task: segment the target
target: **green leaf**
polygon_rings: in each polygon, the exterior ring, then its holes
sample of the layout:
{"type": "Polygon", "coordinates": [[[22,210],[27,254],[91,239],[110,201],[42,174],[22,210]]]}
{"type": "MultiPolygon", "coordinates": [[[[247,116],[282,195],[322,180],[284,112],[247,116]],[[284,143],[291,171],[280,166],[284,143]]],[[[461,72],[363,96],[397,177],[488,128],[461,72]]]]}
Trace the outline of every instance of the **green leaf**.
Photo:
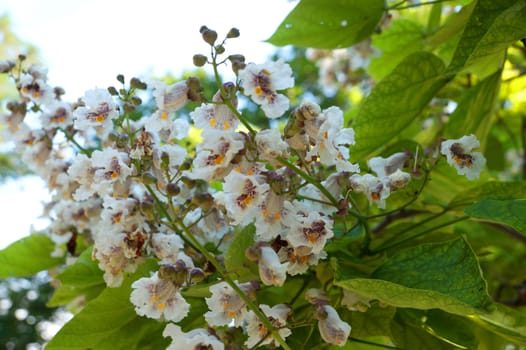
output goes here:
{"type": "Polygon", "coordinates": [[[224,261],[226,269],[229,273],[233,273],[238,276],[235,278],[240,282],[245,282],[252,279],[258,278],[258,274],[256,265],[248,260],[245,255],[246,249],[254,244],[255,225],[251,224],[237,232],[228,249],[225,255],[225,259],[224,261]]]}
{"type": "Polygon", "coordinates": [[[46,234],[34,233],[17,241],[0,251],[0,278],[29,276],[41,271],[60,265],[64,262],[64,258],[57,258],[50,256],[55,248],[55,244],[46,234]]]}
{"type": "Polygon", "coordinates": [[[469,189],[456,195],[450,202],[448,206],[450,208],[460,207],[470,205],[483,198],[503,200],[520,199],[526,198],[526,182],[522,181],[512,182],[505,182],[491,181],[469,189]]]}
{"type": "Polygon", "coordinates": [[[340,270],[340,275],[335,283],[343,288],[353,291],[370,298],[377,299],[393,306],[420,309],[429,309],[438,308],[454,314],[464,315],[485,312],[492,303],[486,291],[486,281],[482,278],[478,261],[471,248],[463,238],[439,243],[424,244],[399,251],[391,257],[372,274],[371,278],[346,278],[340,270]]]}
{"type": "Polygon", "coordinates": [[[266,41],[274,45],[282,46],[291,44],[300,47],[327,48],[327,49],[344,47],[348,47],[365,39],[374,31],[385,10],[385,0],[334,0],[329,2],[321,0],[301,0],[283,21],[273,35],[266,41]]]}
{"type": "Polygon", "coordinates": [[[358,338],[368,338],[372,336],[385,336],[390,334],[391,323],[396,312],[396,308],[390,307],[379,307],[378,305],[374,305],[365,312],[352,312],[350,318],[350,323],[352,326],[352,336],[358,338]]]}
{"type": "Polygon", "coordinates": [[[403,310],[399,309],[397,313],[391,329],[392,337],[394,344],[404,349],[415,349],[438,350],[449,350],[457,348],[441,340],[427,332],[422,326],[420,320],[415,318],[413,310],[403,310]]]}
{"type": "Polygon", "coordinates": [[[474,218],[504,224],[510,226],[518,231],[526,234],[526,199],[502,200],[485,198],[472,205],[465,208],[465,213],[474,218]]]}
{"type": "Polygon", "coordinates": [[[356,144],[351,149],[351,156],[355,161],[370,153],[381,146],[385,145],[394,138],[418,116],[441,87],[448,81],[449,77],[442,74],[444,70],[444,64],[439,58],[430,53],[424,52],[419,52],[406,57],[396,68],[373,89],[371,93],[362,103],[352,125],[356,134],[356,144]]]}
{"type": "Polygon", "coordinates": [[[99,268],[96,261],[92,259],[92,248],[85,250],[77,259],[74,264],[66,267],[56,278],[61,282],[59,287],[55,291],[51,299],[47,304],[50,308],[66,304],[72,301],[80,296],[84,296],[85,300],[88,301],[99,295],[106,286],[103,277],[103,272],[99,268]]]}
{"type": "Polygon", "coordinates": [[[408,19],[402,18],[397,20],[393,21],[392,25],[381,33],[372,37],[372,45],[381,51],[382,55],[372,56],[370,65],[367,70],[375,80],[380,80],[388,74],[408,55],[415,52],[423,50],[424,46],[424,29],[420,23],[408,19]]]}
{"type": "Polygon", "coordinates": [[[484,79],[473,87],[465,91],[459,102],[457,107],[454,112],[450,115],[448,125],[446,123],[445,136],[449,138],[459,138],[464,135],[475,134],[481,142],[482,149],[485,149],[485,142],[491,125],[492,117],[496,110],[501,78],[501,70],[498,71],[484,79]]]}
{"type": "Polygon", "coordinates": [[[118,288],[107,288],[95,299],[90,302],[59,331],[46,347],[47,350],[83,350],[90,348],[95,350],[106,349],[111,345],[115,348],[116,340],[122,341],[126,339],[127,349],[139,349],[138,345],[146,334],[137,330],[142,328],[155,329],[157,334],[148,334],[148,337],[161,337],[162,325],[156,321],[138,316],[130,302],[131,284],[141,277],[148,275],[150,271],[156,268],[156,262],[151,261],[141,265],[136,273],[126,276],[122,286],[118,288]]]}
{"type": "Polygon", "coordinates": [[[473,321],[474,321],[481,326],[491,331],[491,332],[509,340],[515,342],[519,345],[526,346],[526,316],[519,311],[500,304],[496,304],[496,308],[491,313],[480,315],[473,317],[473,321]]]}
{"type": "Polygon", "coordinates": [[[493,73],[503,62],[507,47],[516,41],[526,36],[526,27],[524,24],[524,18],[526,18],[526,0],[479,0],[476,5],[459,42],[452,60],[448,68],[448,72],[457,72],[467,67],[471,67],[482,68],[484,72],[493,73]]]}

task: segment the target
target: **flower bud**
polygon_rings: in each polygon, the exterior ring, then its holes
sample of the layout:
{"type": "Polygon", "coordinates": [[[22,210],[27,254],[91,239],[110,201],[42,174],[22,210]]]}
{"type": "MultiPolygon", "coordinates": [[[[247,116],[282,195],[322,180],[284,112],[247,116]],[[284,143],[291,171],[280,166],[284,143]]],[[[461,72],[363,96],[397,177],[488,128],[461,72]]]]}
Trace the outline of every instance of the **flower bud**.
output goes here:
{"type": "Polygon", "coordinates": [[[322,305],[326,304],[328,299],[326,294],[323,290],[312,288],[305,293],[305,298],[310,304],[317,305],[322,305]]]}
{"type": "Polygon", "coordinates": [[[181,190],[179,186],[175,183],[168,183],[166,186],[166,191],[169,196],[175,196],[179,194],[181,190]]]}
{"type": "Polygon", "coordinates": [[[113,96],[117,96],[118,94],[118,92],[116,88],[112,86],[109,86],[111,87],[107,87],[109,88],[107,89],[109,93],[113,96]]]}
{"type": "Polygon", "coordinates": [[[141,81],[140,79],[133,77],[130,81],[130,87],[136,89],[140,90],[144,90],[147,88],[147,84],[141,81]]]}
{"type": "Polygon", "coordinates": [[[154,184],[158,183],[157,182],[157,178],[156,177],[153,173],[149,172],[144,172],[142,176],[142,182],[147,185],[154,184]]]}
{"type": "Polygon", "coordinates": [[[231,54],[233,55],[229,55],[228,58],[231,62],[236,61],[245,62],[245,58],[244,55],[238,54],[231,54]]]}
{"type": "Polygon", "coordinates": [[[206,28],[201,32],[203,40],[210,45],[214,45],[214,44],[217,39],[217,32],[216,32],[213,30],[206,28]]]}
{"type": "Polygon", "coordinates": [[[203,270],[198,268],[193,268],[190,272],[190,278],[192,283],[197,283],[205,279],[206,277],[206,276],[203,270]]]}
{"type": "Polygon", "coordinates": [[[210,193],[204,192],[200,192],[202,193],[196,193],[192,198],[191,202],[199,207],[205,212],[209,210],[213,207],[214,203],[214,199],[212,195],[210,193]]]}
{"type": "Polygon", "coordinates": [[[124,84],[125,80],[124,75],[120,74],[118,74],[116,78],[120,83],[124,84]]]}
{"type": "Polygon", "coordinates": [[[238,29],[236,28],[231,28],[227,34],[226,37],[229,38],[236,38],[240,36],[240,33],[238,29]]]}
{"type": "Polygon", "coordinates": [[[196,67],[200,67],[204,66],[207,62],[207,58],[205,55],[199,54],[197,54],[193,56],[193,63],[196,67]]]}
{"type": "Polygon", "coordinates": [[[217,54],[223,54],[225,51],[225,49],[223,45],[217,45],[216,47],[215,45],[215,50],[217,54]]]}
{"type": "Polygon", "coordinates": [[[134,106],[138,106],[142,104],[142,100],[137,96],[133,96],[131,99],[131,101],[134,106]]]}

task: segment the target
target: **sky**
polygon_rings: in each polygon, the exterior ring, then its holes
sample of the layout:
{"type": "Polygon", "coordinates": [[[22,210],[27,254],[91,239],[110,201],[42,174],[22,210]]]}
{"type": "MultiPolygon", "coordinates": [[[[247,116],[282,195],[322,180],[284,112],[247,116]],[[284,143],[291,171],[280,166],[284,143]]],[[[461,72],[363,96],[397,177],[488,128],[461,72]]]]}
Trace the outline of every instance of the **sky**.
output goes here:
{"type": "MultiPolygon", "coordinates": [[[[168,73],[176,74],[193,67],[192,58],[195,53],[208,54],[210,49],[201,38],[199,28],[204,25],[217,31],[219,38],[223,38],[231,27],[239,29],[241,37],[227,41],[226,48],[228,54],[243,54],[248,62],[263,63],[277,48],[265,42],[298,1],[280,0],[253,1],[249,0],[193,0],[188,1],[168,0],[85,0],[81,1],[63,0],[0,0],[0,15],[7,14],[12,24],[12,30],[21,39],[36,46],[44,65],[48,68],[48,77],[50,85],[63,87],[66,91],[65,100],[74,101],[83,95],[86,90],[117,85],[116,74],[123,74],[128,79],[134,76],[141,78],[161,77],[168,73]]],[[[2,227],[0,234],[0,249],[29,233],[31,226],[40,228],[46,224],[38,218],[42,209],[42,202],[49,197],[45,185],[34,176],[0,184],[0,220],[2,227]]],[[[13,59],[5,56],[0,59],[13,59]]]]}

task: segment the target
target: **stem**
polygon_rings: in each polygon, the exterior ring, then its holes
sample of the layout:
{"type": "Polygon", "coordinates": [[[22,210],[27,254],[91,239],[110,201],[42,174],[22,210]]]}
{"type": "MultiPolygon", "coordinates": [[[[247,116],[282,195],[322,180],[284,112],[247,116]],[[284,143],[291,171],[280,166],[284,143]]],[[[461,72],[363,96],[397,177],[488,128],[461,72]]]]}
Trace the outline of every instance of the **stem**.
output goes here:
{"type": "Polygon", "coordinates": [[[338,208],[338,202],[331,193],[314,178],[280,156],[279,155],[276,159],[282,164],[284,165],[300,176],[305,180],[313,185],[322,192],[325,196],[331,203],[334,207],[338,208]]]}
{"type": "Polygon", "coordinates": [[[240,288],[227,274],[227,272],[215,257],[197,240],[183,223],[181,219],[177,219],[177,223],[190,241],[196,246],[198,251],[205,256],[205,257],[215,268],[218,273],[221,274],[225,282],[238,294],[248,307],[251,310],[255,313],[258,318],[272,335],[275,340],[286,350],[291,350],[291,349],[272,324],[267,317],[259,308],[240,288]]]}
{"type": "Polygon", "coordinates": [[[424,230],[416,234],[406,238],[393,243],[381,246],[372,252],[375,253],[375,254],[404,243],[419,237],[423,235],[436,230],[456,223],[471,218],[468,216],[464,216],[457,218],[436,226],[429,229],[424,230]]]}
{"type": "Polygon", "coordinates": [[[355,338],[351,337],[350,337],[347,339],[354,342],[366,344],[382,348],[391,349],[403,349],[401,348],[388,345],[380,344],[368,341],[355,338]]]}

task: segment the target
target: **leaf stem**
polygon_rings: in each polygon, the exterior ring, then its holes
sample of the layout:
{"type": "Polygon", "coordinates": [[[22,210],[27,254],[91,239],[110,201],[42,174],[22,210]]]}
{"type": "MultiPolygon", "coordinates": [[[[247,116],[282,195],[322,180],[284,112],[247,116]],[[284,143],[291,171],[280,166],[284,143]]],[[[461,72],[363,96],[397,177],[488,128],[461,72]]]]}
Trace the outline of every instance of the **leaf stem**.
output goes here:
{"type": "Polygon", "coordinates": [[[407,9],[417,7],[428,5],[432,5],[434,4],[447,2],[453,0],[432,0],[434,1],[430,1],[422,3],[411,4],[404,6],[400,6],[403,4],[407,2],[408,1],[402,1],[387,8],[387,10],[396,10],[398,11],[407,9]]]}

